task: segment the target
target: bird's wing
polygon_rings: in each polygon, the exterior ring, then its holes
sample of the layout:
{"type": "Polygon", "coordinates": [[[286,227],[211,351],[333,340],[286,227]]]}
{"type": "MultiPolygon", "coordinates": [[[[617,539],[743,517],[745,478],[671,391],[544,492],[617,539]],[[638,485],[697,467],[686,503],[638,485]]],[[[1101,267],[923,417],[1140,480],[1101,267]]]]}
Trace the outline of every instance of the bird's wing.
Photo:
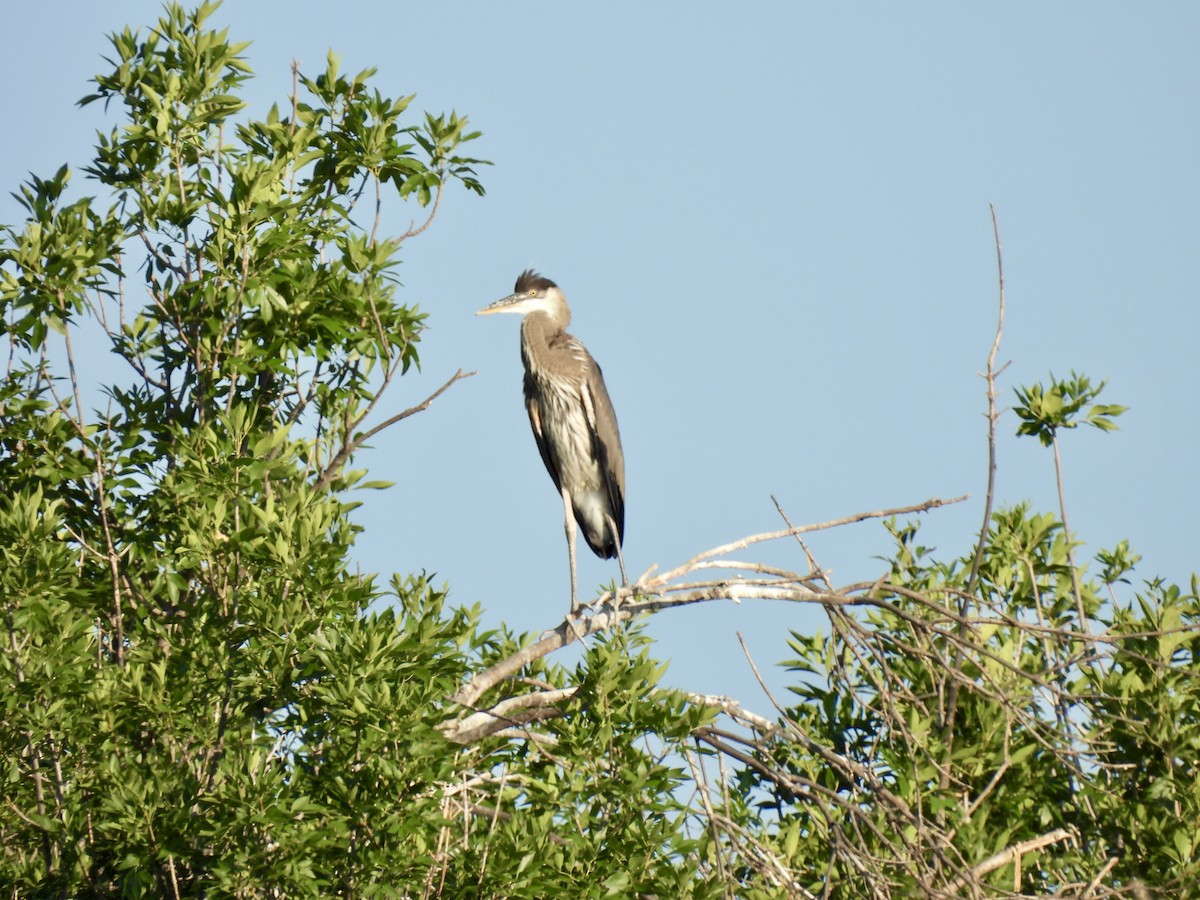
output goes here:
{"type": "Polygon", "coordinates": [[[560,474],[552,458],[547,440],[543,429],[541,409],[537,397],[537,392],[530,389],[531,377],[527,369],[525,377],[526,386],[525,395],[526,407],[534,437],[542,459],[546,468],[552,479],[556,489],[561,491],[560,474]]]}
{"type": "Polygon", "coordinates": [[[589,367],[582,389],[585,410],[593,439],[593,445],[616,526],[619,541],[623,546],[624,530],[624,491],[625,487],[623,454],[615,412],[604,382],[600,368],[589,355],[589,367]]]}

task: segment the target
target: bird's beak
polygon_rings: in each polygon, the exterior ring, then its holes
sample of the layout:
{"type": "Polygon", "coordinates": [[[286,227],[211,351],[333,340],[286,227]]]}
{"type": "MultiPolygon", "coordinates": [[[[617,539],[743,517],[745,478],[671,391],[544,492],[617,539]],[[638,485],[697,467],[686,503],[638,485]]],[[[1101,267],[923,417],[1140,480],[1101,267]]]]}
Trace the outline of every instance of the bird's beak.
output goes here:
{"type": "Polygon", "coordinates": [[[487,315],[497,313],[504,313],[508,312],[515,313],[524,311],[521,307],[522,301],[529,300],[528,295],[521,293],[510,295],[494,302],[476,312],[475,315],[487,315]]]}

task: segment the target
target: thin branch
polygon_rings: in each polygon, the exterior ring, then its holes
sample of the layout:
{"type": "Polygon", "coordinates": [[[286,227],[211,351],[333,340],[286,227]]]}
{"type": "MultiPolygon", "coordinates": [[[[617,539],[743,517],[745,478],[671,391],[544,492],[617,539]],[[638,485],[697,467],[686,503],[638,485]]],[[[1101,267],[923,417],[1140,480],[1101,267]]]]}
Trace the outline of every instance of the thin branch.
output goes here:
{"type": "MultiPolygon", "coordinates": [[[[825,583],[827,587],[833,587],[826,571],[818,565],[802,538],[796,533],[796,541],[804,553],[809,565],[809,575],[818,578],[825,583]]],[[[794,529],[794,525],[777,499],[772,494],[771,499],[777,511],[789,529],[794,529]]]]}
{"type": "Polygon", "coordinates": [[[989,873],[1011,862],[1018,862],[1023,855],[1061,841],[1073,839],[1073,834],[1063,829],[1056,829],[1043,835],[1016,844],[988,858],[954,880],[948,887],[948,891],[953,892],[989,873]]]}
{"type": "Polygon", "coordinates": [[[972,567],[965,592],[970,594],[976,585],[989,530],[995,494],[995,478],[997,469],[996,454],[996,431],[999,414],[996,407],[996,381],[1000,372],[996,368],[996,360],[1002,337],[1005,314],[1005,288],[1001,240],[999,233],[995,205],[989,204],[993,227],[997,264],[998,290],[998,320],[993,342],[988,356],[986,373],[988,409],[988,472],[984,514],[972,567]]]}
{"type": "Polygon", "coordinates": [[[1075,561],[1071,530],[1068,523],[1063,474],[1059,443],[1056,434],[1052,435],[1052,446],[1060,511],[1067,551],[1067,559],[1072,578],[1072,588],[1081,632],[1086,635],[1090,634],[1090,628],[1086,611],[1083,602],[1078,568],[1075,561]]]}
{"type": "Polygon", "coordinates": [[[419,227],[415,227],[415,220],[410,225],[409,229],[395,241],[398,244],[409,238],[417,236],[429,228],[437,214],[444,190],[444,180],[439,179],[433,202],[431,211],[426,221],[419,227]]]}
{"type": "Polygon", "coordinates": [[[807,525],[754,535],[713,548],[694,557],[679,567],[664,573],[653,580],[656,582],[664,582],[669,581],[691,570],[698,562],[755,544],[822,530],[826,530],[875,518],[884,518],[915,513],[926,512],[936,508],[965,501],[969,495],[962,495],[948,500],[933,498],[920,504],[910,506],[859,513],[854,515],[821,523],[807,525]]]}
{"type": "Polygon", "coordinates": [[[702,760],[689,748],[684,748],[683,754],[691,772],[693,782],[707,817],[707,826],[718,849],[713,855],[716,861],[719,876],[723,882],[727,879],[723,855],[719,850],[721,845],[720,834],[717,829],[717,816],[711,802],[710,791],[702,760]]]}
{"type": "Polygon", "coordinates": [[[374,186],[375,202],[375,213],[369,240],[370,245],[376,244],[376,237],[381,219],[382,203],[381,182],[377,171],[373,170],[371,174],[374,186]]]}
{"type": "Polygon", "coordinates": [[[1086,898],[1092,894],[1098,887],[1111,870],[1119,861],[1119,857],[1110,857],[1105,864],[1080,895],[1081,898],[1086,898]]]}
{"type": "MultiPolygon", "coordinates": [[[[1002,338],[1005,312],[1005,290],[1002,247],[994,203],[989,205],[992,222],[997,264],[998,294],[998,314],[996,331],[987,360],[985,378],[987,386],[988,452],[988,471],[984,510],[971,570],[964,593],[959,602],[959,613],[964,619],[968,611],[969,599],[976,587],[989,533],[995,495],[996,459],[996,433],[998,420],[996,383],[999,373],[996,368],[996,359],[1002,338]]],[[[948,764],[954,750],[954,736],[960,685],[956,678],[950,686],[941,724],[942,737],[946,750],[941,779],[941,788],[946,790],[950,768],[948,764]]],[[[961,646],[956,652],[953,667],[957,671],[964,661],[961,646]]],[[[960,633],[965,626],[960,626],[960,633]]]]}
{"type": "Polygon", "coordinates": [[[425,410],[442,394],[456,382],[476,374],[475,372],[464,372],[460,369],[444,384],[420,403],[388,419],[376,426],[352,438],[347,437],[342,447],[322,472],[315,485],[317,491],[327,487],[339,473],[347,460],[361,445],[378,433],[402,420],[425,410]]]}
{"type": "Polygon", "coordinates": [[[983,790],[967,805],[965,817],[969,820],[976,813],[987,797],[991,795],[1011,766],[1011,757],[1010,753],[1012,726],[1010,721],[1006,721],[1003,748],[1003,760],[983,790]]]}

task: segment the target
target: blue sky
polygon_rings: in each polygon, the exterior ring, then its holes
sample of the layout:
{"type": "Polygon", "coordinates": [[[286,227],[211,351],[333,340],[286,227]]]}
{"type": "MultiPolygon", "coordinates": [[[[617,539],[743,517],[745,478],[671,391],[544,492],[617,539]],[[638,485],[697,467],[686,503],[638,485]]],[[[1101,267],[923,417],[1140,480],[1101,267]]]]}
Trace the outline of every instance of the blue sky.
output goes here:
{"type": "MultiPolygon", "coordinates": [[[[435,571],[456,602],[484,604],[487,622],[535,632],[558,623],[570,600],[559,500],[539,460],[522,407],[516,319],[474,319],[473,311],[508,292],[521,269],[533,265],[560,283],[574,306],[573,329],[602,364],[620,422],[628,466],[626,559],[632,572],[675,565],[716,543],[780,527],[771,494],[798,524],[970,492],[971,501],[925,518],[922,540],[947,557],[968,553],[982,510],[986,471],[983,369],[995,326],[997,294],[989,202],[998,209],[1008,290],[1001,392],[1074,369],[1110,382],[1104,399],[1129,406],[1118,433],[1069,432],[1063,442],[1069,515],[1087,556],[1126,537],[1145,558],[1135,574],[1185,582],[1197,567],[1200,423],[1200,308],[1194,268],[1200,241],[1200,6],[1193,3],[881,3],[639,4],[461,3],[438,6],[228,0],[212,20],[251,45],[249,100],[256,114],[288,95],[292,58],[315,75],[332,48],[350,71],[377,65],[376,88],[393,96],[416,92],[415,110],[458,110],[485,134],[471,149],[496,165],[482,170],[487,197],[452,191],[431,231],[404,245],[404,297],[430,314],[420,375],[400,382],[388,399],[390,413],[418,402],[460,367],[480,373],[380,438],[358,461],[397,487],[366,498],[358,560],[365,571],[435,571]]],[[[1,113],[9,139],[0,143],[0,222],[17,217],[8,194],[28,173],[84,164],[104,111],[73,106],[103,66],[107,32],[156,20],[158,2],[22,4],[7,10],[1,113]]],[[[740,629],[764,671],[787,654],[787,631],[819,628],[820,614],[797,607],[720,603],[662,613],[649,624],[672,685],[730,695],[766,709],[733,635],[740,629]]],[[[1031,439],[1017,441],[1011,412],[1000,423],[998,501],[1056,508],[1051,455],[1031,439]]],[[[808,545],[840,584],[877,577],[890,544],[877,523],[812,538],[808,545]]],[[[583,593],[617,571],[584,551],[580,556],[583,593]]],[[[771,563],[803,568],[794,547],[765,548],[771,563]]],[[[398,233],[419,213],[395,204],[384,222],[398,233]]]]}

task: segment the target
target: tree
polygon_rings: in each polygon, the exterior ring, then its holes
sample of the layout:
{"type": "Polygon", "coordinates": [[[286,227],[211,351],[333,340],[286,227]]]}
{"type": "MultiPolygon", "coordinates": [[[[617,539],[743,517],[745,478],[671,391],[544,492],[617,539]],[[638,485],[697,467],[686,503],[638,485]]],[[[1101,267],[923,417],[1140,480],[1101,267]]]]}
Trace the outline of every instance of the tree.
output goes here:
{"type": "Polygon", "coordinates": [[[113,34],[113,68],[82,103],[102,100],[122,112],[123,122],[101,137],[87,172],[111,197],[68,200],[69,169],[23,185],[24,227],[7,229],[0,287],[10,351],[0,406],[5,682],[3,743],[10,789],[4,807],[4,881],[18,894],[362,893],[361,881],[402,865],[396,883],[422,869],[410,823],[441,820],[442,796],[413,786],[450,779],[453,759],[442,753],[433,704],[456,688],[466,665],[460,645],[471,640],[472,612],[444,613],[441,594],[420,577],[394,579],[388,589],[349,571],[351,488],[370,486],[345,466],[364,439],[407,414],[377,424],[379,399],[416,360],[425,315],[398,300],[391,272],[406,236],[378,235],[378,210],[390,198],[414,201],[432,216],[448,182],[483,192],[462,145],[477,137],[456,114],[404,121],[411,98],[391,99],[370,88],[371,70],[343,76],[334,57],[316,78],[298,72],[285,112],[245,120],[237,91],[250,74],[237,43],[205,27],[212,3],[191,12],[172,4],[149,35],[113,34]],[[129,383],[109,385],[106,410],[84,407],[72,337],[97,326],[130,371],[129,383]],[[391,716],[404,722],[404,739],[379,729],[391,716]],[[383,595],[396,607],[366,612],[383,595]]]}
{"type": "MultiPolygon", "coordinates": [[[[408,119],[410,100],[380,95],[368,70],[346,77],[334,56],[315,78],[295,69],[289,100],[255,120],[237,95],[250,73],[239,44],[205,26],[214,4],[189,11],[171,3],[151,32],[113,34],[111,67],[84,103],[103,101],[121,115],[85,169],[103,197],[74,197],[68,166],[19,188],[26,221],[0,230],[0,304],[10,351],[0,392],[0,553],[3,800],[0,804],[0,884],[10,896],[614,896],[707,897],[1109,895],[1154,887],[1183,893],[1197,879],[1200,599],[1157,578],[1129,595],[1127,577],[1138,559],[1126,543],[1098,555],[1098,577],[1075,563],[1063,497],[1058,515],[992,507],[1000,328],[988,360],[989,474],[985,522],[962,556],[942,562],[919,544],[912,516],[954,501],[937,500],[749,537],[597,598],[583,618],[538,637],[480,630],[477,609],[452,609],[424,575],[362,576],[351,567],[353,490],[385,487],[350,467],[366,439],[424,409],[464,373],[409,410],[384,418],[380,400],[417,360],[425,314],[402,302],[391,272],[406,244],[432,224],[447,184],[481,193],[467,120],[454,114],[408,119]],[[768,718],[726,699],[666,690],[640,617],[723,597],[818,604],[828,616],[829,634],[793,635],[794,695],[768,718]],[[802,544],[803,534],[869,518],[884,520],[897,549],[877,579],[833,586],[802,544]],[[127,369],[95,410],[73,348],[81,335],[102,337],[127,369]],[[808,574],[731,560],[728,554],[776,539],[798,540],[808,574]],[[382,205],[400,202],[423,208],[424,221],[400,236],[379,234],[382,205]],[[572,670],[553,662],[553,652],[583,635],[589,646],[572,670]]],[[[1017,392],[1021,430],[1052,446],[1061,485],[1060,433],[1084,421],[1109,431],[1122,408],[1096,402],[1102,387],[1074,375],[1017,392]]]]}

